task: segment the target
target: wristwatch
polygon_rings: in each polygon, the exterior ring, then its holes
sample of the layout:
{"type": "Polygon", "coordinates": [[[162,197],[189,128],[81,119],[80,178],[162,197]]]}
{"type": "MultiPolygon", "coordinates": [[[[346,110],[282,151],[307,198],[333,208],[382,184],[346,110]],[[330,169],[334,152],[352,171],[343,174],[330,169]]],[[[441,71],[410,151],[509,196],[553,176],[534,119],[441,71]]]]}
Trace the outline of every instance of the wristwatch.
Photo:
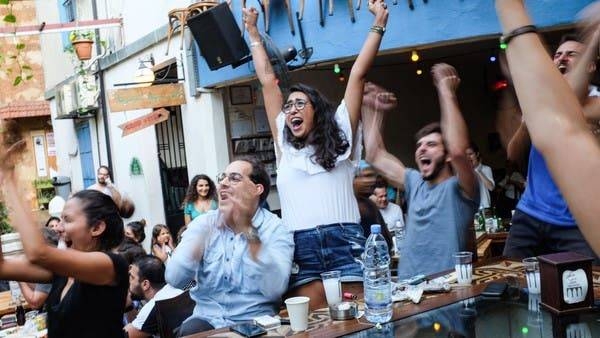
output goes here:
{"type": "Polygon", "coordinates": [[[258,244],[256,243],[261,243],[261,240],[258,231],[254,226],[250,226],[248,230],[245,234],[246,238],[249,243],[253,243],[258,244]]]}

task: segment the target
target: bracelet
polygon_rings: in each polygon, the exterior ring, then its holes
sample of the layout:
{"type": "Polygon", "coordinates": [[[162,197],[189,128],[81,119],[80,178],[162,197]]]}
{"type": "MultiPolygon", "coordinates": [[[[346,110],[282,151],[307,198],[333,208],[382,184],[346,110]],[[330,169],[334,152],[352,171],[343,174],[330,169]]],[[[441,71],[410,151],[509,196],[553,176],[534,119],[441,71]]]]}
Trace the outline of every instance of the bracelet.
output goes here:
{"type": "Polygon", "coordinates": [[[534,25],[526,25],[521,27],[520,27],[513,30],[507,34],[500,37],[500,44],[502,49],[506,48],[506,47],[510,41],[511,40],[517,36],[524,34],[531,33],[537,33],[537,27],[534,25]]]}
{"type": "Polygon", "coordinates": [[[261,46],[262,44],[262,42],[256,41],[252,41],[250,44],[250,46],[251,48],[261,46]]]}
{"type": "Polygon", "coordinates": [[[376,33],[382,36],[383,36],[386,30],[385,27],[376,25],[373,25],[370,29],[369,31],[372,32],[376,33]]]}

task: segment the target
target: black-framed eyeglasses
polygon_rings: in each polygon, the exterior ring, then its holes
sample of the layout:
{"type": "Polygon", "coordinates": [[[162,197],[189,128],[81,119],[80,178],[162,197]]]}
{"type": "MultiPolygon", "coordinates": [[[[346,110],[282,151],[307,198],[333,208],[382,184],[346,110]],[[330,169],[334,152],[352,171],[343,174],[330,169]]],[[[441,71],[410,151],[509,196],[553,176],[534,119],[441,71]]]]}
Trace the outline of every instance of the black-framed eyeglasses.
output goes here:
{"type": "Polygon", "coordinates": [[[310,102],[306,100],[300,99],[297,100],[284,103],[282,110],[284,114],[288,114],[292,112],[292,107],[294,107],[299,111],[304,109],[307,104],[310,104],[310,102]]]}
{"type": "Polygon", "coordinates": [[[228,179],[230,183],[235,184],[236,184],[242,181],[244,177],[242,174],[234,172],[228,174],[223,172],[223,173],[218,174],[216,178],[217,179],[217,183],[221,184],[223,180],[228,179]]]}

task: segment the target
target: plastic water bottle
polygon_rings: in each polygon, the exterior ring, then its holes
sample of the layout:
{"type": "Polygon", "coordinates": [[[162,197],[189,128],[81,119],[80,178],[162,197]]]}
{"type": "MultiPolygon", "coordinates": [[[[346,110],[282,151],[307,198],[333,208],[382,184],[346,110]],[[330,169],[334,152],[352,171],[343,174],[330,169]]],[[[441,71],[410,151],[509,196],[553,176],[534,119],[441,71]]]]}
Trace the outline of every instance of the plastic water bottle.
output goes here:
{"type": "Polygon", "coordinates": [[[367,320],[373,323],[384,323],[390,320],[393,312],[392,307],[391,290],[390,259],[387,244],[385,239],[381,233],[381,227],[378,223],[371,226],[371,234],[367,240],[365,245],[364,262],[364,281],[365,307],[365,315],[367,320]]]}
{"type": "Polygon", "coordinates": [[[401,256],[401,251],[406,233],[405,225],[402,221],[397,221],[395,227],[394,239],[395,249],[394,247],[397,256],[401,256]]]}

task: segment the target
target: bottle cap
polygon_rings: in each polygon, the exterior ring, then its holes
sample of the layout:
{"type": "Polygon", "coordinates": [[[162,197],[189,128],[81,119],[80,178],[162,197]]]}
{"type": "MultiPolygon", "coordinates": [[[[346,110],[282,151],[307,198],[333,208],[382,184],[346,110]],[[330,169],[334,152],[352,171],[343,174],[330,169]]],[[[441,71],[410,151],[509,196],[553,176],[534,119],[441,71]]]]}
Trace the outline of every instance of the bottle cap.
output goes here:
{"type": "Polygon", "coordinates": [[[371,233],[375,233],[380,234],[381,232],[381,225],[377,224],[372,224],[371,227],[371,233]]]}

